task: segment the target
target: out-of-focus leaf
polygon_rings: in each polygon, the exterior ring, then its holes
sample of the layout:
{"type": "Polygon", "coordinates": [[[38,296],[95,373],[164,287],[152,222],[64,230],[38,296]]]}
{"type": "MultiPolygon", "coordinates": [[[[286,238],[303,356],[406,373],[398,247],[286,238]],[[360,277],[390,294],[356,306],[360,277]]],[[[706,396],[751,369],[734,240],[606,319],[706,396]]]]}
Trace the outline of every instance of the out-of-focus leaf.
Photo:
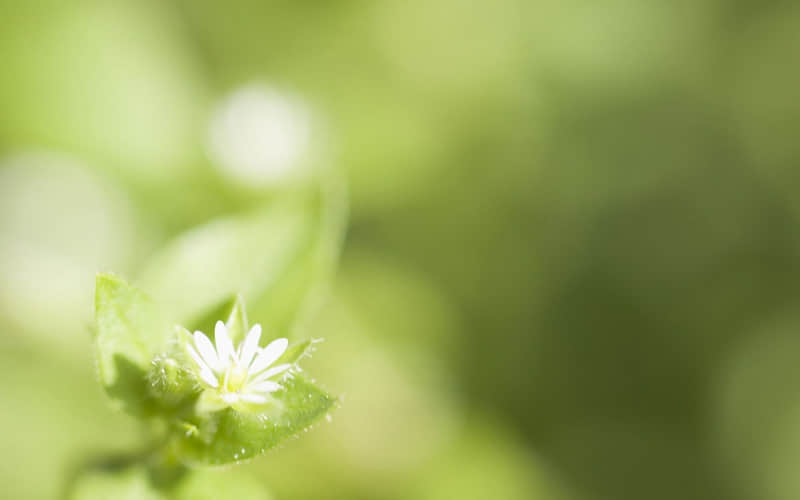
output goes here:
{"type": "Polygon", "coordinates": [[[241,293],[249,305],[254,322],[261,323],[266,331],[284,332],[292,327],[314,301],[319,285],[330,272],[337,256],[341,237],[343,204],[340,190],[326,188],[309,193],[291,193],[275,199],[267,206],[252,213],[220,219],[180,235],[157,254],[141,273],[143,286],[176,315],[174,319],[187,324],[197,323],[197,317],[208,319],[209,310],[225,308],[226,299],[235,293],[241,293]]]}
{"type": "Polygon", "coordinates": [[[275,401],[262,412],[241,412],[230,408],[200,419],[195,424],[198,432],[180,436],[173,444],[177,455],[192,463],[217,465],[238,462],[258,456],[287,438],[308,427],[328,412],[335,403],[335,399],[319,388],[297,375],[293,375],[282,382],[283,389],[273,394],[275,401]]]}
{"type": "Polygon", "coordinates": [[[188,323],[187,328],[190,332],[199,330],[207,335],[211,338],[215,330],[215,325],[217,321],[227,318],[225,322],[228,329],[228,334],[235,345],[243,340],[249,327],[244,301],[241,295],[237,294],[222,301],[220,305],[212,308],[206,313],[199,318],[188,323]]]}
{"type": "Polygon", "coordinates": [[[268,500],[272,497],[259,482],[249,475],[230,470],[201,469],[190,471],[176,487],[170,498],[176,500],[215,500],[227,498],[242,500],[268,500]]]}
{"type": "Polygon", "coordinates": [[[145,289],[174,314],[177,321],[185,323],[207,311],[238,291],[249,297],[275,279],[275,275],[292,257],[302,243],[309,224],[307,211],[301,203],[277,201],[267,208],[251,214],[220,219],[180,235],[157,254],[142,272],[141,281],[145,289]]]}
{"type": "Polygon", "coordinates": [[[151,484],[145,468],[141,467],[136,467],[117,471],[109,470],[97,470],[89,472],[78,478],[73,486],[68,498],[72,500],[106,500],[110,499],[121,500],[164,500],[168,499],[151,484]]]}
{"type": "Polygon", "coordinates": [[[267,331],[283,334],[291,334],[294,330],[303,327],[303,323],[311,317],[326,296],[337,262],[346,224],[346,194],[344,186],[334,171],[323,173],[316,202],[314,229],[301,252],[297,253],[294,259],[277,280],[249,302],[249,309],[255,322],[261,323],[267,331]]]}
{"type": "Polygon", "coordinates": [[[247,474],[229,470],[213,470],[207,469],[195,470],[175,469],[175,476],[161,482],[145,465],[129,465],[120,467],[97,468],[82,473],[71,486],[68,498],[74,500],[212,500],[234,498],[238,500],[268,500],[272,497],[259,482],[247,474]]]}
{"type": "Polygon", "coordinates": [[[140,413],[146,410],[151,398],[147,376],[154,355],[163,351],[170,331],[155,306],[145,294],[119,278],[109,274],[98,274],[96,281],[95,308],[95,343],[97,354],[99,378],[109,396],[131,413],[140,413]]]}

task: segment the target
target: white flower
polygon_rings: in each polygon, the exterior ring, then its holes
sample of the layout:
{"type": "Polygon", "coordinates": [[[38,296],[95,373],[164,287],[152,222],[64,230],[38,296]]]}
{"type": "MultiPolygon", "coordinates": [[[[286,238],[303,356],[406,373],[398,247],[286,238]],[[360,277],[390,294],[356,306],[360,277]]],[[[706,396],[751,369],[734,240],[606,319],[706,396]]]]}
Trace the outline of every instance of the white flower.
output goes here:
{"type": "Polygon", "coordinates": [[[262,328],[258,324],[253,326],[243,341],[235,349],[229,335],[227,327],[221,320],[215,324],[215,346],[203,332],[195,331],[192,338],[194,346],[187,342],[186,347],[196,366],[195,374],[200,382],[206,389],[203,397],[211,407],[235,406],[240,403],[254,403],[258,404],[267,402],[267,395],[281,388],[280,384],[270,379],[288,370],[292,364],[271,365],[282,356],[288,346],[288,340],[284,338],[276,339],[263,348],[258,347],[262,328]]]}

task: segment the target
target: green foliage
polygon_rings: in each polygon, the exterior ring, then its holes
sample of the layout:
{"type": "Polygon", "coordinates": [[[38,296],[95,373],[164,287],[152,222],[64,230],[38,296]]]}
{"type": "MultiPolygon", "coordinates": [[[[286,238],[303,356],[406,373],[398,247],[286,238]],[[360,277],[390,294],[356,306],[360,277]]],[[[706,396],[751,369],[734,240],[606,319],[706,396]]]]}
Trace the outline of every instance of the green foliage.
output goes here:
{"type": "Polygon", "coordinates": [[[248,460],[261,454],[287,438],[308,427],[329,411],[335,402],[332,397],[300,376],[294,375],[282,383],[283,389],[274,395],[274,400],[267,409],[260,412],[242,412],[229,408],[206,417],[200,418],[193,424],[196,432],[182,434],[173,445],[177,455],[184,457],[195,463],[217,465],[248,460]]]}
{"type": "Polygon", "coordinates": [[[194,320],[187,325],[187,329],[192,332],[198,330],[204,332],[213,332],[216,322],[222,318],[226,318],[226,323],[231,340],[235,343],[239,343],[247,332],[247,328],[248,322],[242,295],[236,294],[225,299],[217,306],[211,308],[209,312],[194,320]]]}
{"type": "Polygon", "coordinates": [[[231,464],[251,459],[310,426],[329,412],[337,400],[301,375],[298,363],[314,348],[315,340],[300,340],[287,347],[285,339],[278,342],[284,350],[268,365],[284,369],[275,373],[274,387],[254,401],[241,399],[245,385],[228,388],[228,376],[240,369],[235,356],[223,357],[215,324],[223,320],[234,350],[240,354],[251,337],[257,354],[278,337],[282,337],[303,318],[332,270],[341,235],[341,198],[332,192],[311,190],[292,197],[281,197],[246,215],[221,219],[185,233],[166,245],[145,267],[140,278],[148,294],[113,275],[101,273],[96,278],[95,317],[95,342],[99,379],[109,397],[126,412],[146,420],[152,436],[144,457],[120,469],[86,470],[73,485],[71,499],[111,498],[184,499],[229,497],[235,489],[237,498],[267,498],[261,489],[246,481],[236,483],[205,472],[190,471],[187,466],[231,464]],[[207,349],[216,349],[224,363],[203,377],[203,362],[196,356],[207,343],[207,349]],[[255,304],[255,316],[263,331],[256,345],[245,305],[246,297],[255,304]],[[168,468],[181,479],[156,481],[168,468]],[[195,337],[196,330],[209,338],[195,337]]]}
{"type": "Polygon", "coordinates": [[[96,340],[100,357],[100,373],[102,381],[107,384],[111,383],[116,379],[117,373],[111,358],[121,356],[141,368],[146,370],[154,353],[163,350],[166,341],[165,332],[159,324],[153,303],[146,295],[113,275],[99,274],[96,280],[95,309],[97,333],[96,340]]]}
{"type": "Polygon", "coordinates": [[[284,331],[291,333],[301,328],[326,293],[337,263],[345,228],[346,210],[346,199],[344,186],[334,171],[322,172],[321,188],[306,202],[310,205],[311,215],[308,220],[310,231],[294,256],[269,284],[249,299],[254,316],[267,330],[284,331]]]}
{"type": "MultiPolygon", "coordinates": [[[[116,277],[102,274],[97,277],[97,346],[101,378],[109,395],[131,413],[165,419],[172,434],[168,439],[175,455],[182,462],[218,464],[235,462],[255,457],[313,423],[330,410],[335,400],[324,391],[294,373],[286,375],[279,389],[266,404],[209,411],[203,407],[198,380],[192,380],[192,361],[181,355],[179,345],[188,341],[188,332],[180,328],[172,330],[164,329],[152,303],[143,293],[116,277]]],[[[236,344],[241,340],[248,328],[244,301],[238,296],[228,302],[227,327],[236,344]]],[[[308,340],[294,344],[284,352],[277,361],[294,365],[312,348],[314,341],[308,340]]]]}
{"type": "Polygon", "coordinates": [[[279,196],[266,205],[247,214],[219,219],[178,236],[157,253],[141,272],[141,284],[170,310],[177,321],[193,326],[209,328],[220,316],[211,313],[229,309],[231,297],[238,293],[250,304],[256,320],[268,331],[289,331],[300,321],[334,267],[342,234],[344,209],[343,194],[335,180],[326,180],[322,188],[279,196]]]}
{"type": "Polygon", "coordinates": [[[161,317],[152,301],[142,292],[132,287],[119,278],[108,274],[98,274],[96,282],[95,305],[95,341],[99,378],[110,397],[131,413],[137,414],[146,413],[153,404],[146,375],[150,368],[154,356],[166,349],[168,326],[161,317]]]}
{"type": "Polygon", "coordinates": [[[285,352],[276,362],[276,364],[289,363],[296,363],[305,356],[310,354],[313,351],[315,342],[314,340],[305,340],[289,346],[285,352]]]}

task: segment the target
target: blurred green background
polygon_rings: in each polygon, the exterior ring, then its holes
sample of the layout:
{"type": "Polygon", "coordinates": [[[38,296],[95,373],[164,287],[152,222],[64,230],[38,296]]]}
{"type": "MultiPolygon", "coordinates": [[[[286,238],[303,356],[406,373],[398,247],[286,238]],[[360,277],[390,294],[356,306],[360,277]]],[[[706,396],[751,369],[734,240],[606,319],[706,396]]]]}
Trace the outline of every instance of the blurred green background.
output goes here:
{"type": "Polygon", "coordinates": [[[135,279],[150,255],[183,231],[221,216],[235,215],[312,181],[320,168],[342,173],[349,190],[349,218],[338,270],[306,333],[327,339],[304,367],[344,402],[331,419],[246,467],[279,499],[493,500],[800,499],[800,174],[800,3],[787,1],[676,0],[671,2],[550,0],[210,1],[2,1],[0,7],[0,479],[2,499],[59,498],[70,474],[91,457],[128,450],[141,440],[133,418],[112,412],[94,379],[89,330],[94,272],[107,269],[135,279]]]}

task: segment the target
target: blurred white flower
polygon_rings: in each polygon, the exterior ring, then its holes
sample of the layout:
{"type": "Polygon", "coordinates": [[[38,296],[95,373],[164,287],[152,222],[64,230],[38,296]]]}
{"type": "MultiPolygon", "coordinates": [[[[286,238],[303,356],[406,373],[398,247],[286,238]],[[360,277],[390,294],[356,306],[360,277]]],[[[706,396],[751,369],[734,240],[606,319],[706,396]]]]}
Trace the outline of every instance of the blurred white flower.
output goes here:
{"type": "Polygon", "coordinates": [[[302,162],[309,149],[311,130],[311,118],[306,106],[299,100],[264,86],[247,86],[237,90],[224,100],[212,118],[210,129],[210,154],[215,165],[235,180],[245,184],[270,185],[298,175],[302,169],[302,162]]]}
{"type": "Polygon", "coordinates": [[[282,388],[280,384],[270,379],[288,370],[292,364],[271,365],[282,356],[288,346],[288,340],[284,338],[276,339],[263,348],[258,347],[262,328],[258,324],[252,327],[244,340],[235,349],[230,338],[227,327],[222,321],[217,321],[215,328],[215,346],[203,332],[195,330],[191,343],[187,343],[186,347],[195,364],[194,372],[200,383],[206,390],[200,399],[206,410],[213,410],[244,403],[259,404],[267,402],[267,395],[282,388]]]}

